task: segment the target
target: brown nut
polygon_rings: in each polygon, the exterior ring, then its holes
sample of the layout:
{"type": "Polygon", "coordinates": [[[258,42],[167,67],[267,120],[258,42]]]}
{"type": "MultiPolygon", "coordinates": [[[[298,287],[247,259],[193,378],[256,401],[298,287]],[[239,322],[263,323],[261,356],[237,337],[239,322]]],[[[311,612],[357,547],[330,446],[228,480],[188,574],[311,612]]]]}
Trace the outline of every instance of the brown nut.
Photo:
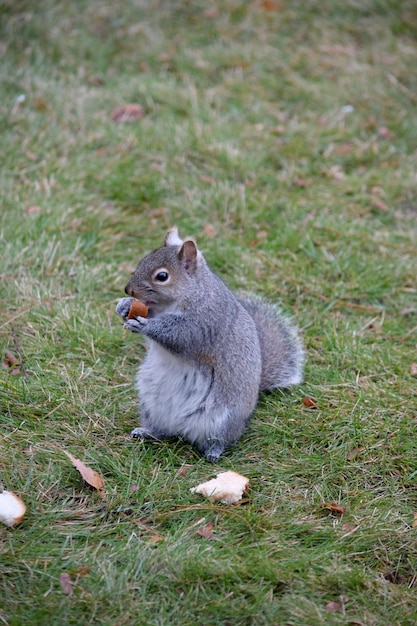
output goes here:
{"type": "Polygon", "coordinates": [[[137,317],[147,317],[148,309],[148,307],[143,303],[137,300],[133,300],[131,304],[131,305],[127,319],[133,319],[137,317]]]}

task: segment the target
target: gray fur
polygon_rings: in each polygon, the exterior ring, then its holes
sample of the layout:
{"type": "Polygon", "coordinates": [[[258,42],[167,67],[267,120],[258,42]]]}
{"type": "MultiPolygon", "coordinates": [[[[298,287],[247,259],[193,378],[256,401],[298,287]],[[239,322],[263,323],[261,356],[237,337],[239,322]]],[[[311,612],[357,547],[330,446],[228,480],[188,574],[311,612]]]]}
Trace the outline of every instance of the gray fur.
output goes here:
{"type": "Polygon", "coordinates": [[[256,404],[260,390],[287,386],[301,382],[303,358],[301,344],[293,327],[274,307],[256,298],[238,299],[208,267],[200,251],[192,240],[181,240],[175,228],[168,233],[165,245],[144,258],[139,264],[125,291],[130,297],[119,300],[116,311],[125,321],[124,327],[147,337],[148,351],[138,373],[137,384],[140,400],[141,426],[132,432],[132,436],[162,438],[174,436],[182,437],[194,445],[211,461],[217,461],[223,451],[240,437],[256,404]],[[149,305],[148,317],[126,320],[133,296],[149,305]],[[166,282],[158,283],[161,271],[170,277],[166,282]]]}

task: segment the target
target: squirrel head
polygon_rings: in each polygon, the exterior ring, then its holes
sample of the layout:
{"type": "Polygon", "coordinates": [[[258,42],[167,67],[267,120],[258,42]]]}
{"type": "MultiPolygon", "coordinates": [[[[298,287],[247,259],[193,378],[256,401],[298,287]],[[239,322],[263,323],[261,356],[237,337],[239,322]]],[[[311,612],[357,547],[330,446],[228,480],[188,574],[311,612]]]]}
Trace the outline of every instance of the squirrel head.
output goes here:
{"type": "Polygon", "coordinates": [[[197,246],[196,242],[190,237],[183,240],[179,237],[178,231],[175,227],[170,229],[166,235],[164,245],[143,258],[139,263],[131,279],[125,288],[126,294],[142,301],[149,307],[148,317],[154,317],[159,313],[164,313],[181,309],[189,299],[195,297],[199,271],[205,264],[203,257],[197,246]]]}

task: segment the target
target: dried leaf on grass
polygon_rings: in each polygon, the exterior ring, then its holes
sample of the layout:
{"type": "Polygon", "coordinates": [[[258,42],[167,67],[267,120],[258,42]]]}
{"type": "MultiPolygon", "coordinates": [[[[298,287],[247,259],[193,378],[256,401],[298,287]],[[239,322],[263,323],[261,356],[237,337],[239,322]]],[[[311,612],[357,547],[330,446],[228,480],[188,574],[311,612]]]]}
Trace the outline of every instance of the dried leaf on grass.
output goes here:
{"type": "Polygon", "coordinates": [[[193,467],[193,465],[189,464],[184,464],[177,470],[176,474],[176,478],[177,477],[185,478],[190,471],[193,467]]]}
{"type": "Polygon", "coordinates": [[[341,595],[338,600],[328,602],[325,607],[325,610],[329,612],[340,612],[344,614],[345,612],[345,605],[347,600],[346,597],[345,597],[341,595]]]}
{"type": "Polygon", "coordinates": [[[302,400],[303,404],[306,408],[313,409],[318,409],[318,406],[316,401],[313,397],[309,396],[305,396],[302,400]]]}
{"type": "Polygon", "coordinates": [[[166,540],[167,539],[163,536],[157,533],[156,533],[152,535],[147,541],[152,544],[158,543],[166,540]]]}
{"type": "Polygon", "coordinates": [[[21,522],[26,512],[26,506],[19,496],[8,490],[3,490],[0,494],[0,521],[9,527],[13,527],[21,522]]]}
{"type": "Polygon", "coordinates": [[[216,237],[216,230],[214,226],[212,224],[208,223],[204,226],[203,230],[207,237],[212,238],[216,237]]]}
{"type": "Polygon", "coordinates": [[[226,504],[232,504],[242,499],[243,494],[247,492],[249,484],[248,478],[232,471],[228,471],[217,474],[217,477],[190,489],[192,493],[198,493],[204,495],[213,503],[220,502],[226,504]]]}
{"type": "Polygon", "coordinates": [[[144,108],[137,104],[126,104],[115,109],[112,114],[112,120],[117,123],[127,123],[136,121],[141,119],[144,115],[144,108]]]}
{"type": "Polygon", "coordinates": [[[84,480],[91,486],[100,492],[104,485],[104,479],[95,471],[76,458],[70,453],[64,450],[63,451],[70,460],[74,466],[79,472],[84,480]]]}
{"type": "Polygon", "coordinates": [[[350,461],[355,459],[364,449],[364,447],[363,446],[355,447],[355,446],[351,448],[347,455],[347,460],[349,460],[350,461]]]}
{"type": "Polygon", "coordinates": [[[344,514],[346,509],[341,505],[334,501],[330,502],[325,502],[321,503],[321,508],[323,508],[335,513],[342,515],[344,514]]]}
{"type": "Polygon", "coordinates": [[[212,522],[209,522],[204,526],[198,529],[197,532],[198,535],[206,539],[211,540],[217,539],[217,538],[214,532],[214,526],[212,522]]]}
{"type": "Polygon", "coordinates": [[[70,574],[66,572],[64,572],[60,574],[59,582],[63,592],[68,595],[72,595],[72,582],[70,574]]]}
{"type": "Polygon", "coordinates": [[[284,6],[284,2],[279,2],[272,0],[263,0],[261,3],[261,7],[266,11],[279,11],[283,10],[284,6]]]}
{"type": "Polygon", "coordinates": [[[417,363],[412,363],[410,367],[410,374],[413,376],[417,376],[417,363]]]}
{"type": "Polygon", "coordinates": [[[19,375],[21,371],[20,368],[20,359],[11,352],[6,350],[4,356],[4,360],[1,366],[5,369],[7,369],[10,375],[19,375]]]}

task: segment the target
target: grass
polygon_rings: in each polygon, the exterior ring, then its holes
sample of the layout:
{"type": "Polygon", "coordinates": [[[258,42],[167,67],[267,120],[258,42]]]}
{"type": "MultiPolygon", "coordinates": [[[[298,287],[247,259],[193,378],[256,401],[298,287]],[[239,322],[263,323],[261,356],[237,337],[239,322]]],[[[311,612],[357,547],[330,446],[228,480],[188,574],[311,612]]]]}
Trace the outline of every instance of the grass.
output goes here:
{"type": "Polygon", "coordinates": [[[29,508],[23,523],[14,529],[0,528],[0,622],[12,626],[23,624],[290,624],[413,625],[417,619],[415,596],[417,576],[416,527],[416,379],[411,364],[416,363],[417,261],[416,108],[417,13],[412,0],[351,2],[173,2],[105,4],[94,1],[28,3],[7,1],[2,9],[0,122],[2,135],[1,200],[1,348],[15,353],[22,362],[19,376],[1,369],[0,483],[20,494],[29,508]],[[142,353],[136,338],[123,333],[113,310],[138,259],[161,242],[167,227],[175,223],[183,234],[195,234],[212,267],[233,287],[259,292],[290,311],[303,331],[308,358],[304,385],[289,392],[264,395],[242,440],[213,468],[185,443],[137,443],[127,437],[137,418],[133,377],[142,353]],[[239,507],[212,505],[188,490],[220,469],[233,469],[251,478],[249,499],[239,507]],[[62,451],[67,450],[98,471],[106,480],[104,499],[85,485],[62,451]],[[144,107],[144,117],[135,123],[117,124],[110,118],[115,107],[132,102],[144,107]],[[212,522],[216,539],[204,539],[197,531],[212,522]],[[63,572],[71,576],[72,594],[65,593],[59,581],[63,572]],[[346,509],[342,516],[321,506],[334,500],[346,509]],[[319,409],[305,409],[302,398],[313,395],[319,409]]]}

